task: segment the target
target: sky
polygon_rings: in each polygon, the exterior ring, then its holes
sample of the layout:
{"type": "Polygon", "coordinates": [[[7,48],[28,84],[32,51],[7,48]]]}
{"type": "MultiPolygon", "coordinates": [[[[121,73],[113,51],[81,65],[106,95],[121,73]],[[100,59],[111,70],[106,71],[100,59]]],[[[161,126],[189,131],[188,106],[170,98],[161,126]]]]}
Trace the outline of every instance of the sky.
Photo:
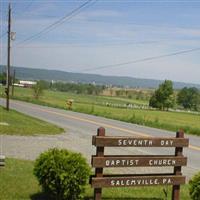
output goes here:
{"type": "MultiPolygon", "coordinates": [[[[15,66],[20,66],[30,68],[36,68],[53,69],[74,72],[121,76],[127,76],[140,78],[159,79],[163,80],[168,79],[175,81],[188,82],[200,84],[200,1],[194,0],[190,0],[186,1],[182,0],[139,0],[73,0],[41,0],[15,0],[11,1],[12,11],[12,31],[16,33],[15,41],[12,41],[11,56],[11,64],[15,66]],[[61,23],[57,21],[66,16],[61,23]],[[81,10],[76,11],[81,5],[83,6],[81,10]],[[53,26],[54,22],[57,26],[53,26]]],[[[1,51],[0,64],[6,64],[7,56],[7,37],[6,39],[7,23],[8,1],[0,0],[0,49],[1,51]]]]}

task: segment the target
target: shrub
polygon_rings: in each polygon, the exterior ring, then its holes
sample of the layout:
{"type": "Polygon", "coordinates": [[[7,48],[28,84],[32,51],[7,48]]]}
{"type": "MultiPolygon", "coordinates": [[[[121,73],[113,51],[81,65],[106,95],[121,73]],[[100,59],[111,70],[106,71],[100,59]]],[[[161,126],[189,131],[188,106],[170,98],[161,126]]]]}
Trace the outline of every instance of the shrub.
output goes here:
{"type": "Polygon", "coordinates": [[[194,200],[200,200],[200,172],[195,175],[194,176],[189,182],[189,186],[191,187],[189,187],[190,197],[194,200]]]}
{"type": "Polygon", "coordinates": [[[89,179],[90,169],[85,159],[82,155],[78,153],[74,153],[64,149],[60,150],[56,148],[53,148],[41,154],[37,159],[34,166],[34,173],[42,187],[43,191],[53,197],[53,199],[61,200],[73,200],[81,198],[84,191],[84,187],[88,179],[89,179]]]}
{"type": "Polygon", "coordinates": [[[39,99],[39,97],[43,94],[44,86],[42,82],[40,81],[39,81],[34,85],[32,86],[33,94],[33,95],[35,99],[39,99]]]}

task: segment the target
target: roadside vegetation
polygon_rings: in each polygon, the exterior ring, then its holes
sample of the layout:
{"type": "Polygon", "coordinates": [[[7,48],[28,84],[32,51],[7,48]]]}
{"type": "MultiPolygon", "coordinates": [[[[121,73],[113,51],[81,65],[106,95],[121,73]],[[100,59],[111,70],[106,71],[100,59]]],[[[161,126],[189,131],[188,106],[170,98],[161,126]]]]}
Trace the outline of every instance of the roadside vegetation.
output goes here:
{"type": "MultiPolygon", "coordinates": [[[[36,178],[33,174],[34,162],[30,161],[20,160],[8,158],[6,161],[6,166],[0,168],[0,180],[1,184],[0,191],[0,195],[1,199],[11,200],[15,199],[16,200],[26,199],[27,200],[45,200],[49,199],[42,191],[41,187],[39,186],[36,178]]],[[[167,187],[145,187],[125,188],[103,189],[103,199],[117,200],[121,199],[144,200],[167,200],[171,199],[171,187],[169,186],[167,187]],[[163,191],[164,188],[167,192],[167,199],[163,191]]],[[[190,200],[189,193],[189,185],[185,185],[181,187],[181,200],[190,200]]],[[[87,200],[92,199],[93,195],[93,190],[90,185],[87,185],[86,190],[84,195],[84,199],[87,200]]]]}
{"type": "Polygon", "coordinates": [[[158,89],[156,89],[154,93],[151,97],[149,103],[150,106],[154,108],[158,108],[160,110],[169,110],[169,108],[173,108],[173,107],[175,103],[174,93],[173,89],[173,85],[172,81],[166,80],[165,79],[164,83],[160,84],[158,89]]]}
{"type": "Polygon", "coordinates": [[[42,187],[43,191],[48,194],[51,199],[62,200],[76,200],[80,199],[84,196],[85,188],[88,183],[91,172],[91,168],[82,154],[69,151],[65,149],[51,148],[44,152],[39,155],[35,162],[34,167],[33,173],[37,178],[39,183],[42,187]]]}
{"type": "Polygon", "coordinates": [[[49,134],[47,135],[58,134],[64,132],[64,130],[54,125],[38,119],[28,116],[13,110],[7,111],[2,107],[0,105],[0,134],[15,135],[30,135],[49,134]]]}
{"type": "Polygon", "coordinates": [[[178,106],[181,108],[187,109],[191,111],[200,111],[200,92],[197,88],[193,87],[189,88],[185,87],[180,90],[177,94],[177,99],[173,88],[173,84],[172,81],[168,80],[166,80],[161,84],[160,84],[158,89],[155,90],[149,101],[149,105],[154,108],[157,108],[161,110],[169,110],[169,108],[173,108],[178,106]]]}

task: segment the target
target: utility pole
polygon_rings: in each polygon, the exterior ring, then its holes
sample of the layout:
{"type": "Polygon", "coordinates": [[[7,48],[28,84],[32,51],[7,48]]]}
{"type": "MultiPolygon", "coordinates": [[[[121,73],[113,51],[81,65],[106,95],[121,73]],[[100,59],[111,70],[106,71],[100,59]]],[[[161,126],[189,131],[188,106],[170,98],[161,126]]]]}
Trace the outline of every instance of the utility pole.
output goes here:
{"type": "Polygon", "coordinates": [[[8,44],[7,49],[7,72],[6,87],[5,94],[6,92],[6,108],[8,112],[9,110],[9,92],[10,76],[10,51],[11,45],[10,47],[11,39],[11,5],[9,2],[8,13],[8,42],[7,46],[8,44]]]}
{"type": "Polygon", "coordinates": [[[12,81],[12,98],[14,95],[14,90],[15,76],[15,69],[14,69],[12,81]]]}

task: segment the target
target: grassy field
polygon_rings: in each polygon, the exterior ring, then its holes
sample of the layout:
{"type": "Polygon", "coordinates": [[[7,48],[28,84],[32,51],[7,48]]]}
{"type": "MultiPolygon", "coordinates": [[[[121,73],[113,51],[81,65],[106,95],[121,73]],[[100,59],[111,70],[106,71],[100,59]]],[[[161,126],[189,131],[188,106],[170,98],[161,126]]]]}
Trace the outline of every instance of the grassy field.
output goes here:
{"type": "Polygon", "coordinates": [[[0,190],[0,199],[7,200],[18,200],[33,199],[30,197],[32,197],[36,194],[40,193],[41,191],[40,187],[38,185],[37,181],[33,175],[33,162],[23,160],[10,159],[6,159],[6,166],[4,167],[0,167],[0,181],[1,185],[0,190]]]}
{"type": "MultiPolygon", "coordinates": [[[[42,99],[41,100],[46,102],[48,103],[52,103],[60,106],[64,106],[67,99],[74,99],[76,103],[93,104],[104,105],[105,103],[118,104],[125,104],[129,103],[141,105],[148,105],[148,101],[134,99],[130,99],[123,97],[100,96],[90,95],[78,94],[70,93],[55,91],[46,91],[44,96],[40,98],[42,99]]],[[[14,96],[18,98],[21,98],[33,99],[33,93],[31,89],[27,88],[17,88],[16,86],[15,90],[15,94],[14,96]]],[[[3,94],[4,90],[3,88],[4,87],[0,88],[0,93],[3,94]]]]}
{"type": "Polygon", "coordinates": [[[185,132],[191,134],[200,135],[200,115],[197,114],[177,112],[170,112],[153,110],[135,109],[119,108],[113,107],[106,105],[106,103],[117,104],[126,104],[131,103],[144,104],[145,102],[138,101],[138,100],[122,98],[114,97],[97,96],[85,95],[79,95],[70,93],[54,91],[45,91],[43,96],[39,100],[33,99],[32,91],[31,89],[17,88],[16,89],[14,98],[30,102],[59,108],[66,109],[66,103],[67,99],[72,99],[74,100],[72,108],[73,111],[86,113],[96,115],[128,122],[158,128],[167,130],[176,131],[181,128],[185,130],[185,132]]]}
{"type": "MultiPolygon", "coordinates": [[[[13,159],[6,159],[6,166],[0,168],[0,181],[1,185],[0,190],[0,199],[7,200],[48,200],[50,199],[44,195],[41,191],[41,189],[36,179],[33,174],[33,162],[29,161],[13,159]]],[[[168,193],[168,198],[164,198],[165,196],[163,191],[163,187],[146,187],[130,188],[132,189],[127,188],[107,189],[103,189],[103,199],[116,200],[171,200],[171,195],[170,193],[171,189],[170,185],[167,189],[168,193]]],[[[188,189],[188,185],[181,186],[181,200],[190,200],[188,189]]],[[[86,187],[85,200],[92,199],[93,191],[89,185],[86,187]]]]}
{"type": "Polygon", "coordinates": [[[0,105],[0,134],[19,135],[29,135],[48,134],[56,134],[61,133],[65,130],[54,125],[38,119],[25,115],[13,110],[7,111],[2,107],[0,105]]]}

